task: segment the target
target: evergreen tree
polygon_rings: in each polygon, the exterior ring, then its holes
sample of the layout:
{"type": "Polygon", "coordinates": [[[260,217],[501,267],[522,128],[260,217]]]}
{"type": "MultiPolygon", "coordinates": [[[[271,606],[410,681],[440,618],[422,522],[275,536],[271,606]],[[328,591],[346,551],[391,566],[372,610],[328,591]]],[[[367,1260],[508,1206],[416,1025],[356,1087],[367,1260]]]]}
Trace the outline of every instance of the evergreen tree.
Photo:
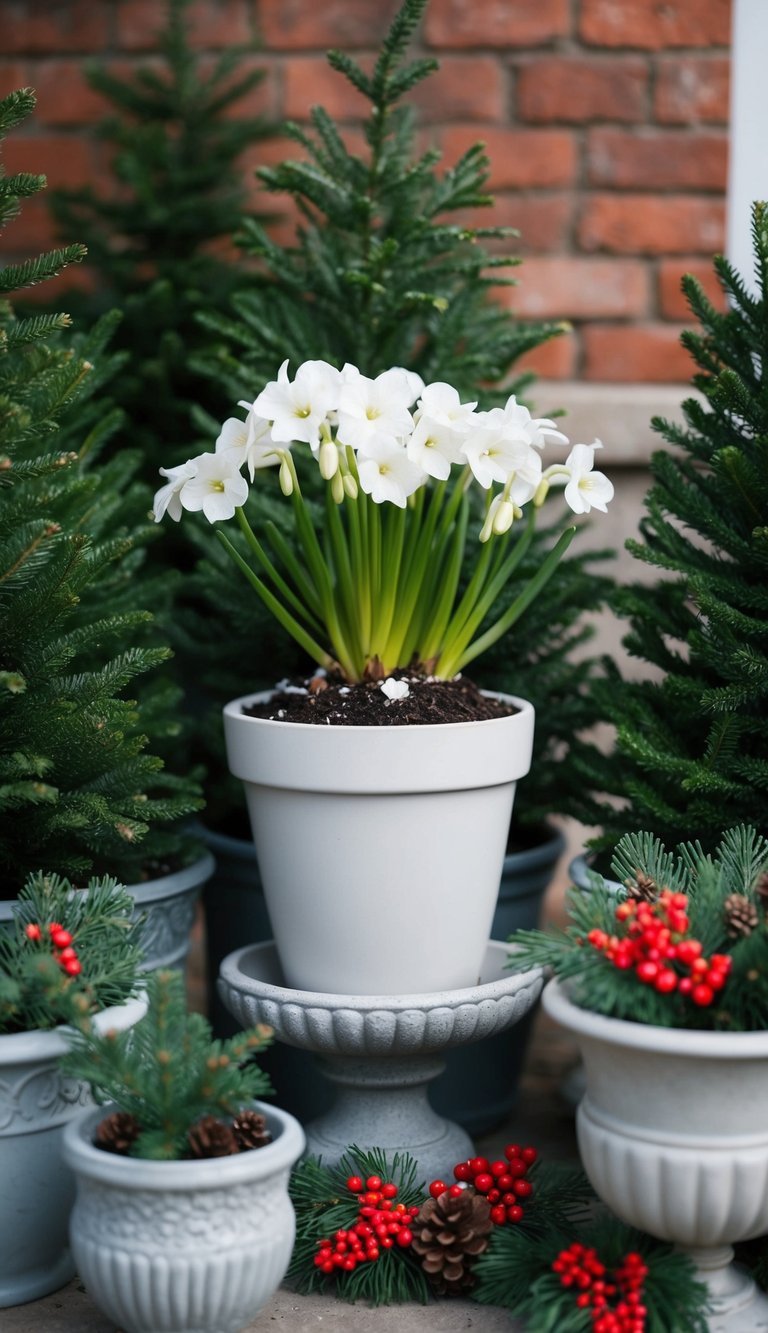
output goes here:
{"type": "MultiPolygon", "coordinates": [[[[349,360],[371,377],[398,363],[416,371],[427,381],[445,380],[486,408],[524,390],[532,377],[515,370],[519,356],[565,330],[561,324],[516,321],[494,297],[494,287],[513,283],[506,274],[520,261],[497,250],[517,234],[511,228],[467,226],[461,214],[494,203],[487,191],[489,163],[481,143],[470,148],[453,168],[439,169],[440,151],[416,152],[413,110],[402,102],[408,92],[438,66],[434,59],[407,60],[408,47],[428,0],[405,0],[394,20],[371,75],[341,51],[329,52],[329,64],[369,99],[370,113],[364,127],[366,150],[362,156],[346,145],[338,128],[323,107],[312,110],[312,134],[293,124],[285,128],[308,157],[257,172],[270,191],[290,194],[301,217],[294,245],[279,246],[254,218],[244,222],[241,240],[246,258],[257,266],[232,297],[233,318],[208,309],[200,317],[217,341],[197,367],[224,385],[230,404],[253,397],[287,357],[294,366],[313,357],[341,366],[349,360]]],[[[607,583],[590,568],[598,556],[566,557],[516,635],[508,635],[477,667],[482,683],[526,695],[537,706],[536,756],[530,777],[520,786],[519,817],[539,820],[546,811],[568,809],[570,772],[562,760],[578,729],[589,725],[591,705],[581,688],[595,667],[588,659],[575,668],[570,655],[589,633],[579,621],[583,611],[599,605],[607,583]]],[[[238,587],[226,554],[207,541],[197,573],[194,603],[185,622],[186,652],[195,651],[196,677],[213,701],[208,739],[213,746],[220,730],[219,708],[229,697],[264,686],[300,666],[294,646],[283,641],[265,610],[238,587]]],[[[507,594],[511,602],[537,569],[552,543],[551,529],[543,525],[507,594]]],[[[211,815],[220,821],[230,797],[219,783],[211,796],[211,815]]],[[[211,440],[218,424],[198,411],[195,420],[211,440]]]]}
{"type": "Polygon", "coordinates": [[[697,367],[692,382],[704,399],[688,398],[683,404],[685,426],[654,418],[653,426],[673,449],[655,452],[651,465],[653,484],[645,500],[640,540],[626,543],[633,556],[665,574],[652,584],[633,584],[618,591],[615,605],[631,626],[624,642],[630,653],[657,670],[656,678],[627,682],[612,664],[593,694],[603,717],[617,728],[614,753],[582,755],[584,787],[620,799],[621,805],[603,802],[588,822],[602,822],[605,835],[595,843],[599,849],[613,846],[621,834],[649,828],[667,845],[694,839],[712,851],[725,828],[742,822],[768,833],[768,483],[768,388],[764,379],[768,340],[768,204],[753,206],[753,229],[758,296],[751,295],[744,281],[723,256],[714,259],[715,270],[729,303],[725,314],[715,309],[694,277],[686,275],[681,284],[700,329],[681,336],[697,367]]]}
{"type": "Polygon", "coordinates": [[[218,411],[222,401],[211,382],[201,383],[191,370],[191,359],[206,339],[194,318],[200,307],[222,308],[239,277],[235,267],[217,253],[216,243],[229,242],[246,208],[246,188],[236,163],[244,148],[263,138],[269,129],[263,117],[232,118],[233,109],[262,81],[262,71],[238,72],[245,52],[240,48],[227,49],[208,70],[205,58],[189,44],[190,0],[166,0],[165,23],[157,37],[157,58],[122,79],[95,65],[89,70],[89,83],[110,102],[115,112],[100,125],[100,137],[110,146],[115,182],[101,192],[88,188],[59,191],[52,196],[53,211],[64,235],[82,237],[100,281],[99,293],[84,304],[88,317],[116,305],[125,311],[113,345],[131,354],[112,393],[131,421],[133,442],[147,455],[143,475],[154,479],[157,468],[189,456],[189,406],[205,392],[211,409],[218,411]]]}
{"type": "MultiPolygon", "coordinates": [[[[124,694],[128,685],[167,658],[169,650],[157,644],[150,613],[142,608],[141,596],[154,596],[151,582],[137,578],[152,525],[145,519],[151,501],[146,489],[134,482],[137,454],[122,453],[105,466],[93,462],[122,419],[102,393],[102,386],[117,367],[104,348],[115,319],[107,319],[79,343],[65,335],[71,320],[66,314],[36,314],[23,320],[15,314],[6,296],[52,276],[85,256],[84,246],[74,245],[0,270],[0,670],[0,874],[6,895],[18,892],[30,870],[55,870],[81,883],[92,873],[115,873],[130,882],[140,879],[145,862],[179,854],[182,836],[168,823],[200,805],[196,785],[163,772],[163,760],[146,752],[145,727],[159,737],[178,728],[167,686],[159,680],[141,708],[124,694]]],[[[5,227],[18,213],[21,200],[44,187],[45,177],[0,174],[0,227],[5,227]]],[[[31,113],[35,96],[26,88],[0,101],[0,138],[31,113]]]]}

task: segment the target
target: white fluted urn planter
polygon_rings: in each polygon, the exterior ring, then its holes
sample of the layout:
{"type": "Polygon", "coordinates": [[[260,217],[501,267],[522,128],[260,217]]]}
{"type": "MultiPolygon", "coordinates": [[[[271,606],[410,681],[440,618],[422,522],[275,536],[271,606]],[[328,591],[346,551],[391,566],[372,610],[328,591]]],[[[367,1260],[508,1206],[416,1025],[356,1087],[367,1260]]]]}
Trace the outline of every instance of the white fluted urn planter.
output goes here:
{"type": "Polygon", "coordinates": [[[295,1118],[278,1109],[255,1102],[255,1108],[265,1115],[274,1141],[264,1147],[223,1158],[168,1162],[148,1161],[111,1154],[92,1145],[96,1124],[115,1107],[101,1107],[68,1126],[63,1153],[77,1180],[77,1199],[70,1222],[71,1244],[77,1270],[95,1304],[126,1333],[237,1333],[259,1313],[281,1282],[289,1263],[295,1236],[295,1216],[288,1192],[289,1172],[305,1148],[304,1134],[295,1118]]]}
{"type": "Polygon", "coordinates": [[[475,985],[480,976],[498,894],[516,785],[530,767],[535,712],[528,701],[500,695],[518,710],[509,716],[474,722],[382,727],[316,725],[265,720],[244,714],[242,706],[269,699],[265,693],[234,700],[223,709],[229,769],[243,781],[270,919],[286,985],[307,991],[363,995],[448,991],[475,985]]]}
{"type": "MultiPolygon", "coordinates": [[[[40,1298],[62,1286],[74,1276],[75,1268],[68,1242],[68,1221],[75,1194],[74,1178],[62,1163],[62,1142],[65,1126],[93,1103],[86,1086],[59,1073],[59,1060],[68,1051],[67,1028],[0,1035],[0,1307],[13,1306],[40,1298]]],[[[96,1014],[93,1023],[101,1030],[122,1029],[138,1022],[147,1010],[144,999],[134,999],[96,1014]]]]}
{"type": "Polygon", "coordinates": [[[578,1143],[584,1168],[595,1190],[619,1218],[688,1252],[711,1295],[710,1333],[754,1333],[768,1329],[768,1300],[733,1262],[733,1244],[768,1233],[768,1032],[732,1033],[667,1029],[603,1017],[574,1005],[556,980],[545,988],[543,1003],[550,1016],[575,1035],[585,1062],[586,1092],[577,1112],[578,1143]]]}

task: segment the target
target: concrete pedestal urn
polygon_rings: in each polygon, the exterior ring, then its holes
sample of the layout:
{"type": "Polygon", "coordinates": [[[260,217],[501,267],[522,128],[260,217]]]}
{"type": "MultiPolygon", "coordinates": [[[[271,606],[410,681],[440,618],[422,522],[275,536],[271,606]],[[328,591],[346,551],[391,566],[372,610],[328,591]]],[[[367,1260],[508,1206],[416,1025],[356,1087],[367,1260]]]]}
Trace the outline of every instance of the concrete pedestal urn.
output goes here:
{"type": "Polygon", "coordinates": [[[529,701],[502,696],[518,710],[508,716],[475,722],[383,727],[313,725],[260,719],[243,713],[243,705],[270,698],[263,694],[235,700],[223,709],[229,769],[243,781],[268,909],[286,984],[300,990],[361,995],[449,991],[477,984],[490,934],[500,881],[516,785],[530,766],[535,711],[529,701]]]}
{"type": "Polygon", "coordinates": [[[733,1244],[768,1232],[768,1032],[744,1033],[708,1032],[654,1027],[600,1016],[571,1003],[560,984],[554,981],[545,989],[543,1003],[550,1015],[577,1037],[585,1063],[586,1093],[577,1112],[578,1142],[584,1168],[596,1192],[621,1219],[687,1251],[711,1295],[710,1333],[755,1333],[768,1328],[768,1300],[733,1262],[733,1244]]]}
{"type": "MultiPolygon", "coordinates": [[[[62,1163],[62,1141],[65,1125],[92,1104],[86,1088],[75,1080],[62,1078],[57,1064],[68,1048],[65,1029],[47,1031],[37,1030],[0,1036],[0,1307],[12,1306],[40,1298],[64,1285],[74,1275],[75,1267],[68,1245],[67,1227],[75,1193],[74,1178],[62,1163]]],[[[146,1007],[143,1000],[135,1000],[99,1013],[93,1021],[101,1028],[120,1028],[132,1025],[142,1017],[146,1007]]]]}
{"type": "Polygon", "coordinates": [[[273,1142],[264,1147],[223,1158],[162,1162],[119,1156],[93,1146],[95,1126],[114,1106],[87,1113],[68,1127],[64,1146],[65,1158],[77,1178],[77,1198],[70,1225],[71,1244],[78,1271],[96,1305],[126,1333],[235,1333],[249,1323],[274,1293],[288,1268],[295,1235],[295,1215],[287,1192],[290,1170],[304,1149],[304,1135],[297,1121],[283,1111],[256,1102],[256,1109],[266,1116],[273,1142]]]}

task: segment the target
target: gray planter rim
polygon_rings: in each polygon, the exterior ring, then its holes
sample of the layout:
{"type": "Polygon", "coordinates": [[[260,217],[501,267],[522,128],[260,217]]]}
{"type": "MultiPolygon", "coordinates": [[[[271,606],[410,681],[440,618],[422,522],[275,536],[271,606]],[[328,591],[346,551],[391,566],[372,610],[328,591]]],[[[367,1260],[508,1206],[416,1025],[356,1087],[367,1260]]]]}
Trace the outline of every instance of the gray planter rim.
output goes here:
{"type": "Polygon", "coordinates": [[[194,862],[178,870],[157,878],[126,885],[138,907],[165,898],[174,893],[180,893],[203,884],[212,876],[215,868],[215,860],[210,851],[204,851],[194,862]]]}
{"type": "MultiPolygon", "coordinates": [[[[0,1034],[0,1065],[13,1062],[44,1061],[57,1059],[65,1054],[69,1048],[67,1037],[72,1031],[66,1024],[49,1030],[37,1029],[7,1034],[0,1034]]],[[[93,1024],[100,1033],[113,1028],[121,1030],[134,1025],[146,1013],[146,999],[139,995],[125,1001],[122,1005],[110,1007],[93,1014],[93,1024]]]]}

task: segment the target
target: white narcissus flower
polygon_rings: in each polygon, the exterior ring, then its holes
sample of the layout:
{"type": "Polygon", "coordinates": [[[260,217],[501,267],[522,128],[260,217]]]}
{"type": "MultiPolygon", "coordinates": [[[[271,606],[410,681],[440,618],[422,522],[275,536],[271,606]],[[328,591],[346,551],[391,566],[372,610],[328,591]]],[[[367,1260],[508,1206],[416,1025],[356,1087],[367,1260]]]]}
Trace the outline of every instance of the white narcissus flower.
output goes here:
{"type": "Polygon", "coordinates": [[[507,420],[523,429],[531,445],[538,448],[542,448],[547,440],[565,444],[569,443],[568,437],[558,430],[551,419],[537,419],[532,417],[527,407],[518,403],[515,395],[511,395],[503,409],[499,409],[507,420]]]}
{"type": "Polygon", "coordinates": [[[196,467],[195,475],[184,486],[180,493],[181,506],[185,509],[193,512],[201,510],[210,523],[232,518],[236,509],[244,504],[248,494],[248,483],[241,475],[233,457],[226,452],[214,453],[205,453],[192,460],[196,467]]]}
{"type": "Polygon", "coordinates": [[[215,444],[215,452],[231,454],[239,469],[247,464],[251,483],[257,469],[279,465],[280,457],[272,439],[269,421],[257,415],[253,410],[252,404],[241,400],[239,406],[249,409],[244,421],[233,417],[225,421],[215,444]]]}
{"type": "Polygon", "coordinates": [[[409,460],[405,451],[401,446],[382,440],[373,440],[366,446],[365,455],[358,455],[357,465],[360,488],[376,503],[390,502],[405,509],[408,496],[414,493],[426,480],[424,471],[409,460]]]}
{"type": "Polygon", "coordinates": [[[182,464],[169,468],[159,468],[160,474],[168,478],[168,482],[155,493],[152,514],[156,522],[160,522],[166,513],[176,522],[180,521],[183,507],[180,498],[181,489],[196,475],[196,465],[195,460],[189,460],[182,464]]]}
{"type": "Polygon", "coordinates": [[[452,464],[463,461],[461,450],[464,436],[462,432],[432,416],[423,412],[407,442],[407,457],[429,475],[438,480],[445,480],[449,477],[452,464]]]}
{"type": "Polygon", "coordinates": [[[445,425],[459,428],[469,425],[477,402],[462,403],[456,389],[444,382],[434,382],[425,386],[418,403],[415,417],[418,422],[423,414],[445,425]]]}
{"type": "Polygon", "coordinates": [[[521,426],[505,419],[503,409],[494,409],[489,412],[477,414],[474,420],[472,432],[463,440],[462,451],[478,483],[487,490],[495,481],[505,484],[513,477],[512,499],[521,504],[531,498],[538,484],[541,473],[541,460],[521,426]]]}
{"type": "Polygon", "coordinates": [[[308,361],[299,366],[294,381],[289,380],[287,359],[281,366],[276,381],[269,383],[254,401],[252,411],[270,422],[272,439],[277,442],[306,442],[315,450],[319,448],[321,426],[326,423],[338,404],[339,389],[342,382],[340,371],[323,361],[308,361]]]}
{"type": "Polygon", "coordinates": [[[592,445],[576,444],[567,458],[564,467],[570,472],[570,477],[565,487],[564,496],[567,503],[576,514],[589,513],[592,508],[605,512],[608,504],[613,497],[614,487],[610,480],[602,473],[593,471],[595,449],[603,446],[598,440],[592,445]]]}
{"type": "Polygon", "coordinates": [[[395,442],[409,435],[413,428],[413,419],[408,409],[422,383],[418,377],[398,367],[386,371],[374,379],[353,372],[355,368],[347,365],[344,370],[339,398],[337,438],[339,442],[356,450],[366,448],[374,439],[395,442]]]}

